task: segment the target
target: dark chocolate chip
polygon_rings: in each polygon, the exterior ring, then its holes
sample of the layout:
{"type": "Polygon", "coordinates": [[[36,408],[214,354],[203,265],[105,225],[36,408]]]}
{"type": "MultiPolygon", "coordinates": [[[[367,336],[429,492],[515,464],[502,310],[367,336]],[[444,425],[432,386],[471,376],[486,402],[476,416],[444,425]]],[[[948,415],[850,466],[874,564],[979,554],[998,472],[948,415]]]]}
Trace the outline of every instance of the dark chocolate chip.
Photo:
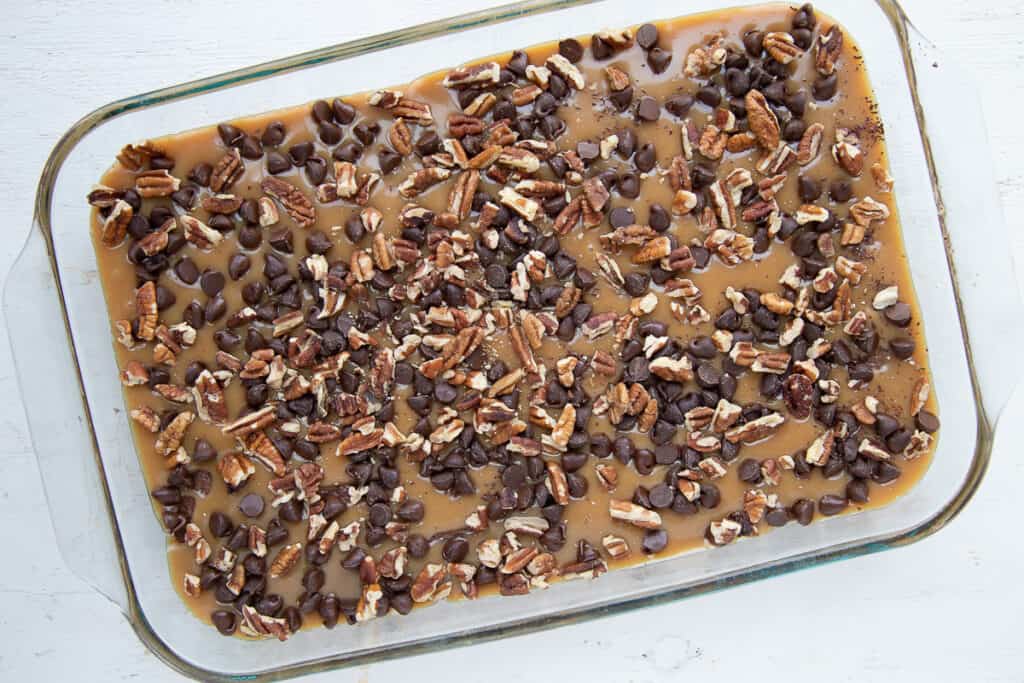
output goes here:
{"type": "Polygon", "coordinates": [[[251,493],[244,496],[239,503],[239,510],[246,516],[252,518],[258,518],[263,512],[265,504],[264,500],[259,494],[251,493]]]}

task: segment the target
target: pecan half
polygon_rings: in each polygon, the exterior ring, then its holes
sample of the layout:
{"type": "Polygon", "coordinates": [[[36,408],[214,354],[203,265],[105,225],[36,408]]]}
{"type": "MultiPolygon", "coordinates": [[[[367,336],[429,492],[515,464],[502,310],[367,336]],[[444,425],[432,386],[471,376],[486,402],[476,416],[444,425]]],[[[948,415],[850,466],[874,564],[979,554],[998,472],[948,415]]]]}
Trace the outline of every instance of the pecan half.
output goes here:
{"type": "Polygon", "coordinates": [[[770,151],[775,150],[781,139],[781,133],[779,123],[774,113],[770,108],[764,96],[759,90],[752,89],[745,95],[745,103],[747,110],[749,127],[756,137],[759,144],[765,149],[770,151]]]}
{"type": "Polygon", "coordinates": [[[305,228],[312,227],[316,219],[316,212],[311,201],[305,194],[292,184],[274,176],[264,178],[261,182],[261,189],[269,195],[277,200],[298,226],[305,228]]]}

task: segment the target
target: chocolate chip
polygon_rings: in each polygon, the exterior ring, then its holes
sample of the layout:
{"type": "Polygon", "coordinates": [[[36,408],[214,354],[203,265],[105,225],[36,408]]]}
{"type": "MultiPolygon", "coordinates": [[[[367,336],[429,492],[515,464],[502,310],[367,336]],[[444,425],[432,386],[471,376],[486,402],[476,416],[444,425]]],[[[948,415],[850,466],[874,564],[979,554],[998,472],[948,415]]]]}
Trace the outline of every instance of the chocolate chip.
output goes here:
{"type": "Polygon", "coordinates": [[[636,113],[639,120],[648,122],[657,121],[660,117],[660,106],[655,98],[650,96],[645,96],[639,99],[636,113]]]}
{"type": "Polygon", "coordinates": [[[601,37],[595,34],[591,39],[591,52],[595,60],[601,61],[611,57],[614,53],[613,47],[601,37]]]}
{"type": "Polygon", "coordinates": [[[460,536],[453,536],[446,541],[443,546],[441,555],[445,561],[457,563],[462,561],[468,553],[469,545],[467,541],[460,536]]]}
{"type": "Polygon", "coordinates": [[[330,105],[325,100],[316,100],[311,107],[311,114],[314,120],[318,123],[320,123],[333,120],[333,112],[330,105]]]}
{"type": "Polygon", "coordinates": [[[284,124],[279,121],[274,121],[268,124],[261,136],[261,141],[264,146],[275,147],[281,144],[285,137],[286,131],[284,124]]]}
{"type": "Polygon", "coordinates": [[[335,98],[332,103],[332,113],[335,121],[340,124],[345,125],[349,124],[354,120],[356,113],[355,107],[345,102],[339,98],[335,98]]]}
{"type": "Polygon", "coordinates": [[[807,499],[801,498],[794,502],[790,508],[790,512],[793,518],[801,525],[806,526],[810,524],[814,516],[814,503],[807,499]]]}
{"type": "Polygon", "coordinates": [[[648,498],[652,507],[658,509],[664,509],[671,506],[674,496],[674,492],[671,487],[664,483],[660,483],[649,489],[648,498]]]}
{"type": "Polygon", "coordinates": [[[240,152],[243,157],[247,159],[253,160],[261,158],[263,154],[262,145],[258,139],[249,135],[245,135],[240,144],[240,152]]]}
{"type": "Polygon", "coordinates": [[[888,307],[884,311],[884,316],[889,323],[898,327],[904,327],[908,326],[911,320],[911,309],[909,305],[903,302],[899,302],[888,307]]]}
{"type": "Polygon", "coordinates": [[[848,483],[845,490],[846,496],[850,501],[863,504],[869,502],[869,491],[867,482],[863,479],[851,479],[848,483]]]}
{"type": "Polygon", "coordinates": [[[242,131],[235,126],[227,123],[218,124],[218,132],[225,145],[230,146],[234,146],[238,144],[244,135],[242,131]]]}
{"type": "Polygon", "coordinates": [[[249,270],[251,263],[249,257],[244,254],[236,253],[230,257],[228,265],[228,272],[231,279],[236,281],[243,277],[249,270]]]}
{"type": "Polygon", "coordinates": [[[652,170],[656,163],[656,151],[652,143],[644,143],[638,150],[634,156],[634,163],[637,169],[642,172],[648,172],[652,170]]]}
{"type": "Polygon", "coordinates": [[[290,159],[285,155],[277,151],[270,151],[267,155],[266,163],[268,172],[273,175],[276,175],[290,170],[292,166],[290,159]]]}
{"type": "Polygon", "coordinates": [[[826,494],[819,499],[818,504],[818,509],[821,514],[828,516],[836,515],[845,510],[848,504],[848,500],[844,497],[832,494],[826,494]]]}
{"type": "Polygon", "coordinates": [[[227,305],[224,299],[221,295],[217,295],[209,300],[203,310],[204,319],[207,323],[211,323],[220,319],[226,312],[227,305]]]}
{"type": "Polygon", "coordinates": [[[314,230],[307,234],[305,243],[307,251],[312,254],[326,254],[333,246],[333,242],[322,231],[314,230]]]}
{"type": "Polygon", "coordinates": [[[324,121],[319,124],[317,131],[319,139],[325,144],[330,145],[336,145],[342,138],[343,133],[340,127],[331,122],[324,121]]]}
{"type": "Polygon", "coordinates": [[[363,146],[353,140],[348,140],[340,145],[332,152],[332,156],[335,160],[353,163],[357,162],[364,152],[363,146]]]}
{"type": "Polygon", "coordinates": [[[738,475],[740,480],[746,483],[755,485],[760,483],[763,479],[760,462],[752,458],[746,458],[740,464],[738,470],[738,475]]]}
{"type": "Polygon", "coordinates": [[[239,232],[238,239],[241,246],[247,249],[255,249],[259,247],[262,242],[262,230],[257,226],[244,226],[239,232]]]}
{"type": "Polygon", "coordinates": [[[783,126],[782,135],[783,139],[790,142],[797,142],[801,140],[806,129],[806,125],[802,120],[795,118],[789,121],[783,126]]]}
{"type": "Polygon", "coordinates": [[[815,99],[819,101],[829,100],[836,94],[838,85],[838,75],[834,73],[828,76],[820,77],[814,82],[812,89],[812,93],[815,99]]]}
{"type": "Polygon", "coordinates": [[[655,47],[648,52],[647,61],[653,73],[660,74],[666,71],[672,60],[672,53],[659,47],[655,47]]]}
{"type": "Polygon", "coordinates": [[[311,185],[318,185],[324,182],[327,172],[327,164],[325,160],[317,156],[313,156],[305,162],[305,171],[307,179],[311,185]]]}
{"type": "Polygon", "coordinates": [[[650,529],[645,531],[642,543],[642,549],[645,554],[652,554],[660,552],[666,548],[668,543],[668,536],[666,531],[662,529],[650,529]]]}
{"type": "Polygon", "coordinates": [[[304,166],[314,153],[314,147],[312,143],[307,141],[307,142],[298,143],[290,147],[288,151],[288,155],[293,164],[297,166],[304,166]]]}
{"type": "Polygon", "coordinates": [[[939,429],[940,425],[938,417],[929,411],[921,410],[915,417],[915,422],[918,429],[928,433],[934,433],[939,429]]]}
{"type": "Polygon", "coordinates": [[[780,527],[784,526],[788,523],[790,518],[789,513],[784,507],[773,507],[766,512],[764,517],[765,521],[769,526],[776,527],[780,527]]]}
{"type": "Polygon", "coordinates": [[[639,27],[636,32],[636,42],[643,50],[649,50],[657,45],[659,36],[657,27],[653,24],[647,23],[639,27]]]}
{"type": "Polygon", "coordinates": [[[749,30],[743,36],[742,41],[747,54],[753,57],[760,57],[763,49],[764,32],[757,30],[749,30]]]}
{"type": "Polygon", "coordinates": [[[401,165],[402,161],[401,155],[387,148],[381,148],[378,154],[378,165],[383,175],[387,175],[395,171],[401,165]]]}
{"type": "Polygon", "coordinates": [[[559,53],[569,61],[574,64],[579,62],[583,56],[583,48],[579,41],[572,38],[559,41],[558,46],[559,53]]]}
{"type": "Polygon", "coordinates": [[[853,195],[853,189],[851,183],[846,180],[835,180],[830,183],[829,190],[830,197],[833,201],[841,203],[848,201],[853,195]]]}
{"type": "Polygon", "coordinates": [[[718,88],[712,85],[706,85],[697,90],[696,100],[709,107],[713,108],[718,107],[721,102],[721,93],[718,88]]]}
{"type": "Polygon", "coordinates": [[[798,192],[802,201],[806,203],[814,202],[820,196],[822,191],[820,182],[802,174],[798,179],[798,192]]]}
{"type": "Polygon", "coordinates": [[[216,511],[210,514],[208,525],[210,531],[213,536],[219,538],[226,538],[233,532],[234,527],[229,517],[222,513],[216,511]]]}
{"type": "Polygon", "coordinates": [[[263,512],[265,504],[263,499],[259,494],[251,493],[244,496],[239,503],[239,510],[246,516],[252,518],[258,518],[263,512]]]}
{"type": "Polygon", "coordinates": [[[617,189],[620,196],[630,199],[634,199],[638,197],[640,193],[640,179],[638,175],[634,173],[627,172],[622,175],[617,184],[617,189]]]}
{"type": "Polygon", "coordinates": [[[235,633],[237,626],[237,618],[235,614],[226,610],[216,610],[211,615],[211,621],[219,632],[223,635],[229,636],[235,633]]]}

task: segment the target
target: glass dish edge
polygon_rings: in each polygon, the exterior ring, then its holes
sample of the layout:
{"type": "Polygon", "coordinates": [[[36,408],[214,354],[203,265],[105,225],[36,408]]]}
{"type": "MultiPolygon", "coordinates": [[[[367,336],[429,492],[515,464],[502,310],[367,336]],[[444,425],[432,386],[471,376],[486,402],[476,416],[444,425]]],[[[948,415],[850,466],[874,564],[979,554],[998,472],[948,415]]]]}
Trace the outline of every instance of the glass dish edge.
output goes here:
{"type": "MultiPolygon", "coordinates": [[[[909,41],[911,23],[896,0],[875,0],[890,22],[899,42],[936,203],[970,375],[978,432],[970,468],[961,488],[943,509],[914,528],[892,536],[827,550],[809,557],[792,558],[766,566],[749,568],[707,582],[588,609],[580,613],[558,614],[515,624],[494,626],[485,632],[444,637],[443,647],[463,646],[593,619],[705,593],[833,561],[866,555],[916,542],[940,530],[961,511],[976,491],[990,460],[995,426],[984,407],[956,270],[956,261],[950,245],[936,163],[933,157],[925,113],[917,90],[917,66],[909,41]]],[[[50,229],[50,207],[53,184],[64,160],[80,139],[108,119],[133,110],[295,70],[479,26],[591,3],[595,0],[527,0],[423,24],[336,45],[115,101],[94,111],[73,125],[56,144],[44,167],[37,190],[32,229],[26,243],[37,229],[44,241],[76,374],[84,414],[91,418],[70,326],[50,229]]],[[[343,656],[286,667],[252,676],[227,675],[197,667],[176,654],[152,629],[136,597],[100,455],[93,435],[93,459],[97,467],[127,600],[128,618],[138,636],[155,655],[180,673],[204,680],[272,680],[418,654],[437,649],[439,637],[383,651],[343,656]]]]}

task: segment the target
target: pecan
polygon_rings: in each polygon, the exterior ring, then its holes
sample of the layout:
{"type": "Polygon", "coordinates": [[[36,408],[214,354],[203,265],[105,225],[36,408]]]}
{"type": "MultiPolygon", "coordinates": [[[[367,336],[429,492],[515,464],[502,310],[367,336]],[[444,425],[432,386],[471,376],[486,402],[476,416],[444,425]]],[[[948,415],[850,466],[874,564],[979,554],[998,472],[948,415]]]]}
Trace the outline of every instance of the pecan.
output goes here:
{"type": "Polygon", "coordinates": [[[167,197],[180,189],[180,180],[171,175],[166,169],[146,171],[137,175],[135,181],[135,188],[140,197],[147,198],[167,197]]]}
{"type": "Polygon", "coordinates": [[[419,603],[430,602],[447,596],[451,586],[447,584],[447,590],[442,584],[445,578],[445,568],[443,564],[428,563],[422,569],[415,579],[410,589],[410,594],[414,602],[419,603]]]}
{"type": "Polygon", "coordinates": [[[302,546],[301,542],[284,546],[277,554],[271,564],[269,570],[269,576],[272,578],[278,578],[287,575],[297,564],[300,558],[302,546]]]}
{"type": "Polygon", "coordinates": [[[923,376],[917,379],[913,387],[910,398],[910,414],[915,416],[926,406],[930,393],[930,382],[923,376]]]}
{"type": "Polygon", "coordinates": [[[515,147],[504,147],[495,162],[500,165],[515,169],[526,174],[531,174],[537,171],[540,166],[540,161],[538,157],[528,150],[515,147]]]}
{"type": "Polygon", "coordinates": [[[684,75],[691,78],[710,75],[725,62],[728,52],[725,47],[722,33],[707,36],[705,44],[696,48],[687,54],[684,67],[684,75]]]}
{"type": "Polygon", "coordinates": [[[832,156],[835,162],[839,165],[851,176],[859,176],[863,170],[864,160],[864,155],[861,149],[858,136],[853,132],[844,128],[836,128],[836,141],[832,148],[832,156]]]}
{"type": "Polygon", "coordinates": [[[767,176],[775,175],[783,171],[797,159],[797,154],[784,142],[780,142],[774,151],[765,154],[758,162],[756,167],[759,172],[767,176]]]}
{"type": "Polygon", "coordinates": [[[154,447],[157,453],[163,456],[168,457],[175,453],[181,445],[185,433],[194,419],[194,413],[187,411],[183,411],[174,417],[168,425],[163,429],[155,440],[154,447]]]}
{"type": "MultiPolygon", "coordinates": [[[[395,262],[391,242],[382,231],[374,234],[371,246],[373,262],[380,271],[387,271],[391,270],[396,266],[395,262]]],[[[339,296],[339,300],[343,305],[343,299],[339,296]]],[[[341,306],[339,304],[336,309],[340,310],[341,306]]]]}
{"type": "Polygon", "coordinates": [[[600,350],[595,352],[591,362],[593,369],[598,374],[611,377],[617,375],[617,364],[613,357],[603,350],[600,350]]]}
{"type": "Polygon", "coordinates": [[[155,283],[147,280],[135,293],[135,306],[138,319],[137,337],[142,340],[147,341],[153,340],[158,320],[158,310],[155,283]]]}
{"type": "Polygon", "coordinates": [[[113,204],[113,208],[103,223],[101,231],[101,243],[108,247],[116,247],[122,242],[126,235],[128,226],[132,219],[134,213],[131,204],[118,198],[113,204]]]}
{"type": "Polygon", "coordinates": [[[710,523],[709,523],[706,536],[712,545],[719,546],[727,545],[735,541],[741,535],[742,527],[740,523],[730,518],[724,518],[710,523]]]}
{"type": "Polygon", "coordinates": [[[735,154],[742,153],[754,148],[758,143],[757,138],[750,130],[730,135],[725,146],[727,151],[735,154]]]}
{"type": "Polygon", "coordinates": [[[858,225],[865,227],[870,227],[873,223],[882,222],[889,218],[890,214],[888,207],[884,204],[877,201],[870,197],[865,197],[852,205],[850,208],[850,215],[858,225]]]}
{"type": "Polygon", "coordinates": [[[803,52],[795,43],[793,36],[787,32],[769,32],[765,34],[763,41],[763,47],[774,60],[782,64],[788,64],[798,57],[802,56],[803,52]]]}
{"type": "Polygon", "coordinates": [[[780,141],[780,128],[779,123],[774,113],[769,107],[763,94],[758,89],[750,89],[744,99],[747,110],[748,122],[751,132],[753,132],[762,148],[771,151],[776,149],[780,141]]]}
{"type": "Polygon", "coordinates": [[[450,177],[451,171],[440,167],[430,167],[417,170],[410,174],[399,186],[399,192],[402,197],[409,198],[415,197],[435,185],[446,180],[450,177]]]}
{"type": "Polygon", "coordinates": [[[192,389],[195,400],[196,409],[199,416],[203,421],[217,425],[223,424],[227,419],[227,408],[222,388],[213,375],[209,370],[203,370],[197,378],[192,389]]]}
{"type": "Polygon", "coordinates": [[[892,285],[879,290],[876,294],[872,302],[872,307],[876,310],[883,310],[897,303],[899,299],[898,286],[892,285]]]}
{"type": "Polygon", "coordinates": [[[223,480],[230,490],[234,490],[241,486],[247,479],[255,473],[255,466],[246,456],[241,453],[235,452],[230,452],[221,457],[217,465],[219,473],[221,474],[223,480]]]}
{"type": "Polygon", "coordinates": [[[549,69],[560,76],[573,88],[577,90],[582,90],[585,86],[585,80],[580,70],[561,54],[555,53],[548,58],[545,63],[549,69]]]}
{"type": "Polygon", "coordinates": [[[576,197],[565,206],[559,213],[555,219],[552,227],[555,232],[560,235],[564,235],[570,232],[580,221],[583,211],[583,197],[576,197]]]}
{"type": "Polygon", "coordinates": [[[201,249],[208,249],[218,244],[223,240],[223,236],[219,231],[215,230],[192,216],[186,215],[181,215],[178,219],[182,226],[185,238],[190,242],[194,244],[201,249]]]}
{"type": "Polygon", "coordinates": [[[783,398],[790,412],[794,418],[802,420],[810,416],[813,399],[813,386],[811,380],[801,373],[791,373],[783,383],[783,398]]]}
{"type": "Polygon", "coordinates": [[[670,255],[671,251],[671,243],[669,237],[662,235],[647,241],[632,257],[631,262],[635,264],[647,264],[656,262],[670,255]]]}
{"type": "Polygon", "coordinates": [[[677,382],[682,383],[693,379],[692,365],[688,357],[684,356],[678,359],[674,359],[664,356],[652,360],[648,366],[651,373],[666,381],[677,382]]]}
{"type": "Polygon", "coordinates": [[[821,123],[815,122],[808,126],[805,130],[798,145],[797,160],[798,164],[802,166],[808,164],[817,158],[819,151],[824,131],[824,127],[821,123]]]}
{"type": "Polygon", "coordinates": [[[407,119],[420,125],[426,126],[433,123],[433,117],[429,105],[425,103],[405,97],[400,97],[394,105],[395,106],[387,107],[394,118],[407,119]]]}
{"type": "Polygon", "coordinates": [[[157,433],[160,429],[160,418],[153,409],[147,406],[130,410],[130,417],[150,433],[157,433]]]}
{"type": "Polygon", "coordinates": [[[537,555],[538,551],[535,547],[529,546],[523,546],[509,553],[505,558],[504,563],[500,570],[501,574],[515,574],[523,570],[537,555]]]}
{"type": "Polygon", "coordinates": [[[121,381],[123,385],[129,387],[146,385],[149,381],[149,372],[140,362],[133,360],[129,360],[121,372],[121,381]]]}
{"type": "Polygon", "coordinates": [[[816,466],[824,466],[831,454],[833,448],[834,440],[833,432],[830,430],[825,432],[814,440],[806,450],[805,458],[807,463],[816,466]]]}
{"type": "Polygon", "coordinates": [[[785,419],[778,413],[773,412],[739,426],[732,428],[725,432],[725,437],[729,442],[747,444],[762,440],[773,434],[783,423],[785,419]]]}
{"type": "Polygon", "coordinates": [[[283,476],[286,470],[286,466],[283,458],[277,447],[263,431],[249,433],[241,439],[246,452],[259,461],[278,477],[283,476]]]}
{"type": "Polygon", "coordinates": [[[690,271],[695,267],[696,263],[688,246],[683,245],[669,252],[665,260],[665,269],[677,273],[684,273],[690,271]]]}
{"type": "Polygon", "coordinates": [[[454,89],[472,86],[496,86],[501,82],[500,65],[495,62],[488,62],[469,66],[465,66],[454,69],[447,74],[442,82],[445,87],[454,89]]]}
{"type": "Polygon", "coordinates": [[[129,144],[122,148],[116,158],[124,168],[133,171],[137,171],[150,162],[151,158],[164,156],[163,150],[158,149],[152,142],[146,141],[138,144],[129,144]]]}
{"type": "Polygon", "coordinates": [[[875,162],[871,168],[871,173],[876,186],[879,191],[885,193],[889,193],[893,190],[894,181],[889,172],[881,163],[875,162]]]}
{"type": "Polygon", "coordinates": [[[296,187],[290,183],[274,176],[263,178],[260,186],[263,191],[277,200],[298,226],[305,228],[309,228],[315,223],[316,213],[311,201],[296,187]]]}
{"type": "Polygon", "coordinates": [[[610,197],[610,193],[602,181],[598,178],[590,178],[583,182],[583,191],[586,202],[594,212],[601,212],[605,207],[610,197]]]}
{"type": "Polygon", "coordinates": [[[816,47],[815,62],[815,67],[818,73],[824,76],[832,75],[835,71],[836,65],[841,53],[843,45],[843,33],[838,26],[834,25],[825,33],[819,34],[816,47]]]}
{"type": "Polygon", "coordinates": [[[631,81],[629,75],[621,69],[615,66],[608,66],[604,68],[610,91],[618,92],[623,90],[629,86],[631,81]]]}
{"type": "Polygon", "coordinates": [[[660,514],[655,511],[647,509],[628,501],[609,499],[609,513],[611,518],[627,522],[635,526],[646,529],[656,529],[660,527],[662,522],[660,514]]]}
{"type": "Polygon", "coordinates": [[[460,222],[465,220],[469,215],[472,209],[473,200],[475,196],[479,182],[480,174],[475,170],[469,170],[459,175],[449,194],[448,201],[448,211],[456,216],[460,222]]]}
{"type": "Polygon", "coordinates": [[[484,129],[484,121],[478,117],[455,113],[449,116],[447,123],[449,134],[456,139],[460,139],[468,135],[478,135],[482,133],[484,129]]]}
{"type": "Polygon", "coordinates": [[[502,203],[526,220],[532,222],[535,218],[540,207],[537,202],[521,195],[513,189],[508,187],[503,187],[499,192],[499,198],[502,203]]]}
{"type": "Polygon", "coordinates": [[[211,174],[210,187],[213,192],[219,193],[227,191],[240,178],[244,171],[244,166],[237,148],[230,148],[214,166],[211,174]]]}
{"type": "Polygon", "coordinates": [[[672,213],[677,216],[682,216],[687,215],[695,208],[697,201],[697,196],[694,192],[684,189],[680,189],[675,192],[672,203],[672,213]]]}
{"type": "Polygon", "coordinates": [[[612,491],[616,488],[618,481],[618,472],[613,465],[598,462],[595,466],[595,475],[597,479],[607,491],[612,491]]]}
{"type": "Polygon", "coordinates": [[[705,157],[712,160],[716,160],[721,158],[725,150],[730,135],[712,123],[708,123],[704,128],[697,143],[698,151],[705,157]]]}

